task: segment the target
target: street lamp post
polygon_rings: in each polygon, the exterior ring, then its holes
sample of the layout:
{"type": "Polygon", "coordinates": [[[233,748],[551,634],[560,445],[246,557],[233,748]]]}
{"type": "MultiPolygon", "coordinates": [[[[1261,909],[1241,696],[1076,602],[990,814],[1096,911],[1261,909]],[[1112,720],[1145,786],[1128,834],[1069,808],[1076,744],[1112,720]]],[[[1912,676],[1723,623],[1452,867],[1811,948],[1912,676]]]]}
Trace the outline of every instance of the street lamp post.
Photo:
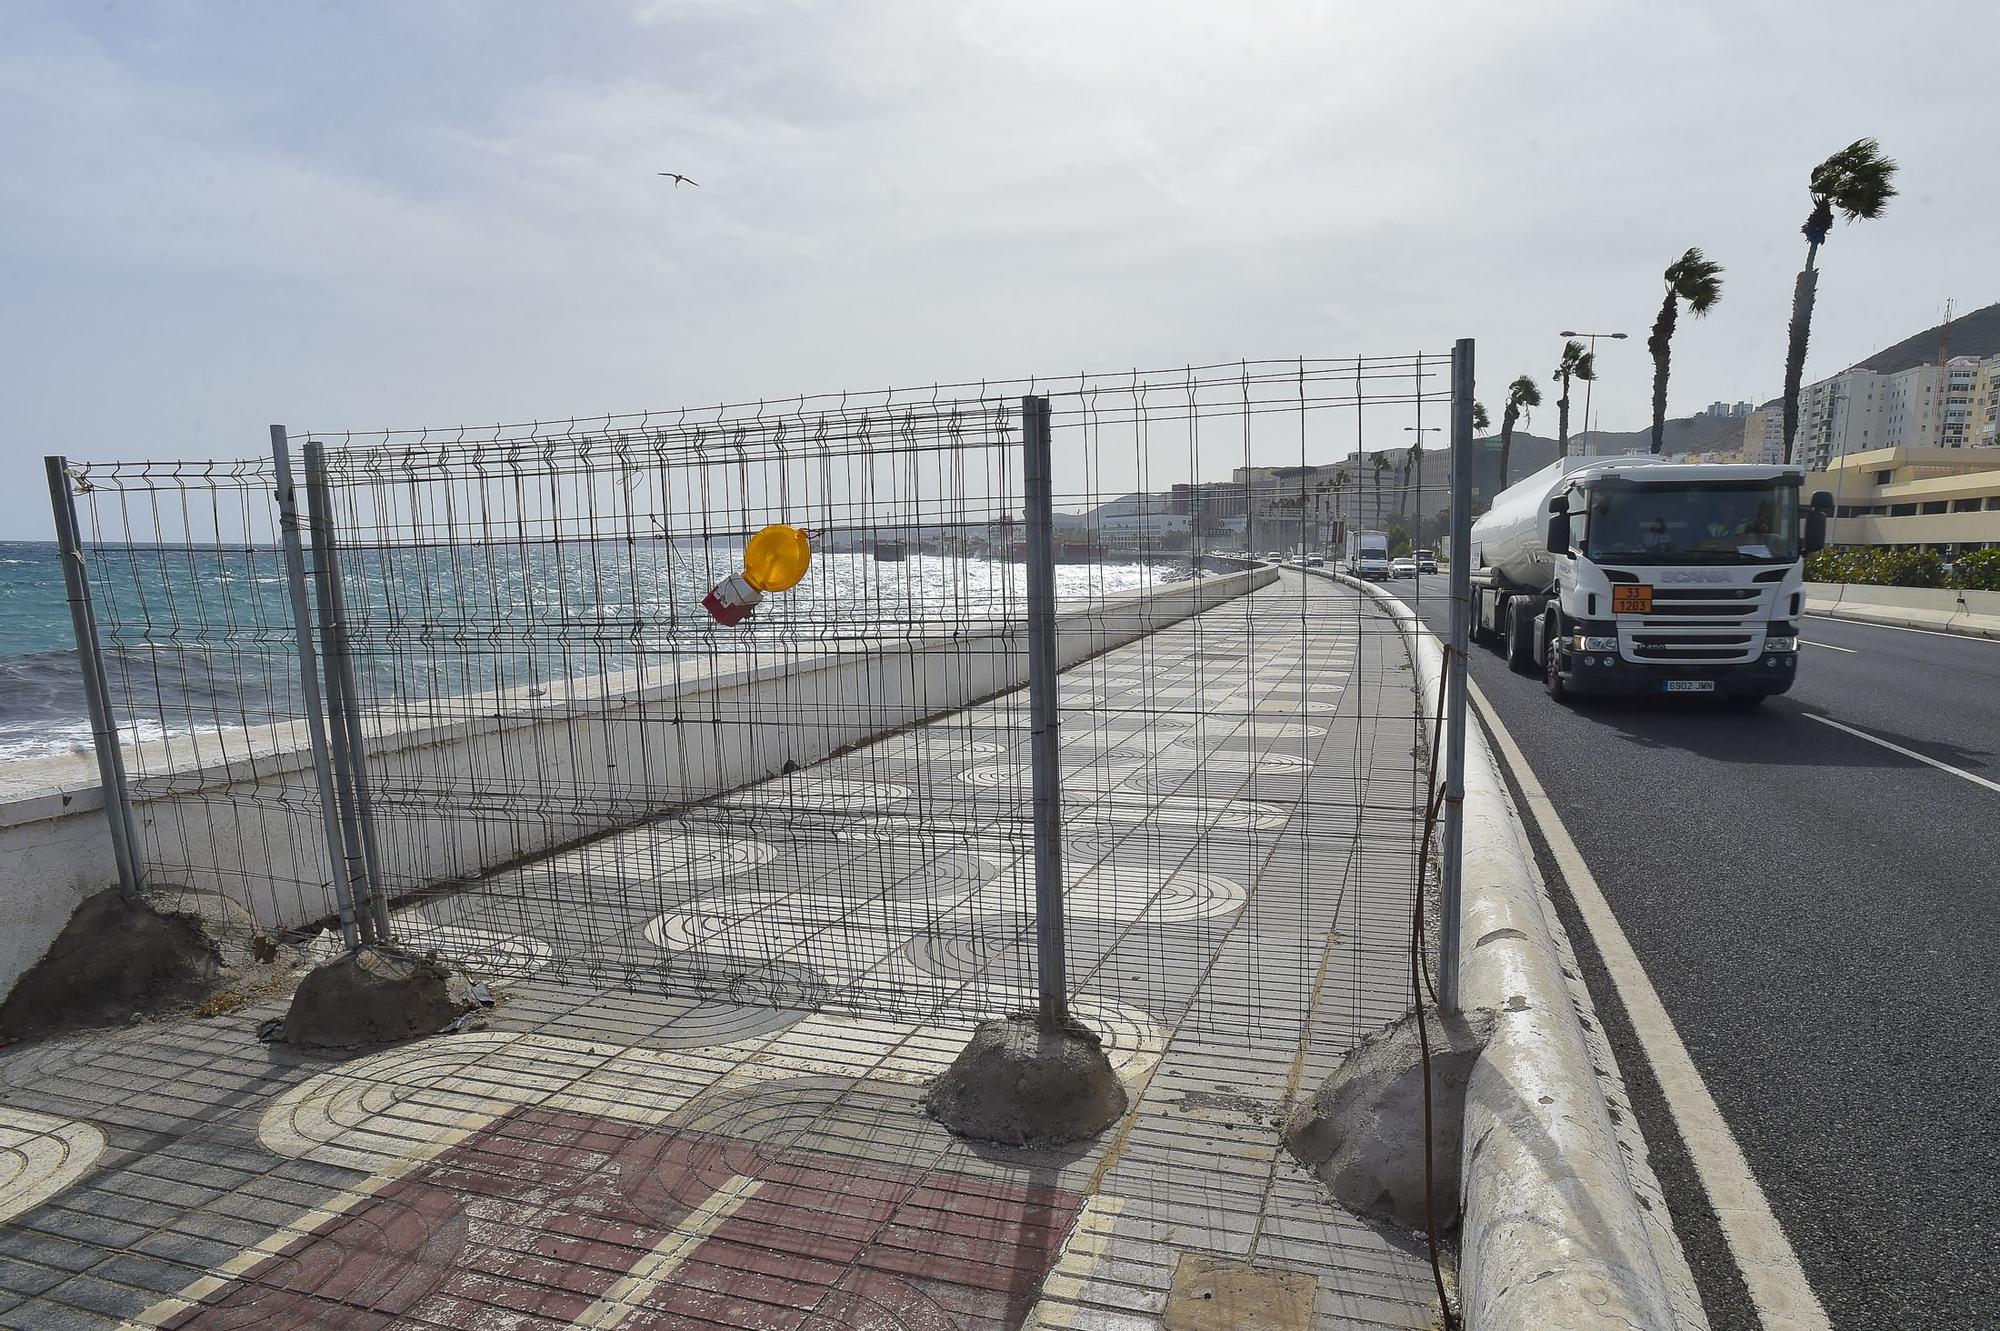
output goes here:
{"type": "MultiPolygon", "coordinates": [[[[1558,335],[1564,338],[1589,338],[1589,351],[1594,361],[1596,340],[1601,336],[1613,340],[1624,340],[1629,336],[1623,332],[1600,333],[1565,330],[1558,335]]],[[[1584,426],[1584,432],[1588,432],[1592,429],[1591,414],[1591,404],[1593,396],[1594,378],[1586,381],[1586,406],[1584,426]]]]}

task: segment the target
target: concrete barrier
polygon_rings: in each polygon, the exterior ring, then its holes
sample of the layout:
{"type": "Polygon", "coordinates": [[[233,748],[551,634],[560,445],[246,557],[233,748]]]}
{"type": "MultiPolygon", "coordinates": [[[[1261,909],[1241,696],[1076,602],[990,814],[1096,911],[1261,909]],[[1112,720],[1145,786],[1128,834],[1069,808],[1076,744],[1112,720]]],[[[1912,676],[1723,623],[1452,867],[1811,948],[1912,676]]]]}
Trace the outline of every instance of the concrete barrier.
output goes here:
{"type": "MultiPolygon", "coordinates": [[[[371,779],[399,805],[377,815],[387,881],[394,890],[462,879],[818,761],[831,753],[1026,684],[1025,627],[997,620],[989,631],[804,651],[792,656],[744,655],[556,684],[538,698],[521,691],[467,696],[416,725],[388,717],[367,719],[371,779]],[[528,806],[530,791],[565,790],[560,804],[528,806]],[[773,714],[787,717],[786,726],[746,723],[773,714]]],[[[243,904],[264,929],[304,926],[333,910],[309,753],[302,726],[282,725],[148,743],[133,794],[153,882],[217,891],[243,904]]],[[[116,881],[96,767],[87,757],[12,763],[0,771],[0,998],[45,950],[84,897],[116,881]]],[[[1256,569],[1058,607],[1059,665],[1064,668],[1277,580],[1275,570],[1256,569]]]]}
{"type": "MultiPolygon", "coordinates": [[[[1667,1216],[1641,1205],[1641,1194],[1658,1195],[1640,1147],[1622,1141],[1607,1109],[1607,1087],[1595,1070],[1609,1050],[1594,1051],[1579,1019],[1590,1001],[1579,980],[1570,985],[1562,962],[1567,947],[1500,769],[1478,726],[1468,725],[1465,769],[1463,890],[1460,977],[1463,1004],[1495,1013],[1494,1033],[1474,1067],[1467,1090],[1461,1154],[1463,1220],[1459,1282],[1464,1324],[1474,1331],[1681,1331],[1703,1325],[1691,1275],[1667,1216]]],[[[1403,630],[1415,666],[1418,708],[1431,717],[1443,668],[1443,646],[1407,606],[1384,589],[1340,575],[1339,580],[1370,594],[1403,630]]]]}
{"type": "Polygon", "coordinates": [[[1807,614],[1900,627],[1921,628],[1967,636],[2000,639],[2000,592],[1807,582],[1805,586],[1807,614]]]}

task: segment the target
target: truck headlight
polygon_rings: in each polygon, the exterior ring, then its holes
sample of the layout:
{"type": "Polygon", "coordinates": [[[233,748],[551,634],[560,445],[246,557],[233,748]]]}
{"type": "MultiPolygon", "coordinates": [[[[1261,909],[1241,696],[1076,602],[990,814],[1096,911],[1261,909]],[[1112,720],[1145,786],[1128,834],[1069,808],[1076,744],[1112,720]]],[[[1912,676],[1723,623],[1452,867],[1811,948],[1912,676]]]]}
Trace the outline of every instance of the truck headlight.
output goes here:
{"type": "Polygon", "coordinates": [[[1764,640],[1763,651],[1768,652],[1793,652],[1797,650],[1798,640],[1796,636],[1769,636],[1764,640]]]}
{"type": "Polygon", "coordinates": [[[1579,634],[1573,638],[1573,649],[1577,651],[1592,652],[1605,652],[1616,653],[1619,649],[1618,639],[1614,637],[1595,637],[1579,634]]]}

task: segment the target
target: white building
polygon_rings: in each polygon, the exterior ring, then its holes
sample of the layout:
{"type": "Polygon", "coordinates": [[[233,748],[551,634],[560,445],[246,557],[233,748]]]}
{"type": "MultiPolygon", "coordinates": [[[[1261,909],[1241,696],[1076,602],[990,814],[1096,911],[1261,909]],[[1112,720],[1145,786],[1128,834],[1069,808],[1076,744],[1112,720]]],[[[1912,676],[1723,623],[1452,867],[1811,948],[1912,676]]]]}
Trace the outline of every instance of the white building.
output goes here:
{"type": "Polygon", "coordinates": [[[1704,414],[1710,417],[1727,418],[1748,417],[1755,409],[1753,403],[1746,401],[1731,403],[1717,401],[1710,404],[1704,414]]]}
{"type": "Polygon", "coordinates": [[[1883,449],[1961,448],[1979,442],[1994,374],[1976,357],[1964,356],[1942,364],[1917,365],[1888,375],[1855,368],[1806,387],[1801,394],[1799,431],[1793,456],[1813,469],[1825,469],[1833,459],[1859,452],[1883,449]]]}

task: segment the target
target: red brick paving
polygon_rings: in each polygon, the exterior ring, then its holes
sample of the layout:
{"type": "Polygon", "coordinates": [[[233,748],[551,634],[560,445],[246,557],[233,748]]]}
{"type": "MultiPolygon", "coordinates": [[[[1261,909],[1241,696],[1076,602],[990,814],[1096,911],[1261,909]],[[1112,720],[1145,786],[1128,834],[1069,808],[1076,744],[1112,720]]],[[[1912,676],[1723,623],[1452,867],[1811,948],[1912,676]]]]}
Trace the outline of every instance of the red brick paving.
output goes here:
{"type": "Polygon", "coordinates": [[[704,1131],[644,1128],[573,1112],[518,1108],[331,1220],[164,1324],[175,1331],[430,1326],[458,1331],[538,1331],[567,1326],[667,1238],[734,1173],[763,1184],[619,1323],[619,1331],[950,1331],[1019,1325],[1084,1204],[1082,1196],[1057,1188],[894,1167],[805,1151],[769,1150],[704,1131]]]}

